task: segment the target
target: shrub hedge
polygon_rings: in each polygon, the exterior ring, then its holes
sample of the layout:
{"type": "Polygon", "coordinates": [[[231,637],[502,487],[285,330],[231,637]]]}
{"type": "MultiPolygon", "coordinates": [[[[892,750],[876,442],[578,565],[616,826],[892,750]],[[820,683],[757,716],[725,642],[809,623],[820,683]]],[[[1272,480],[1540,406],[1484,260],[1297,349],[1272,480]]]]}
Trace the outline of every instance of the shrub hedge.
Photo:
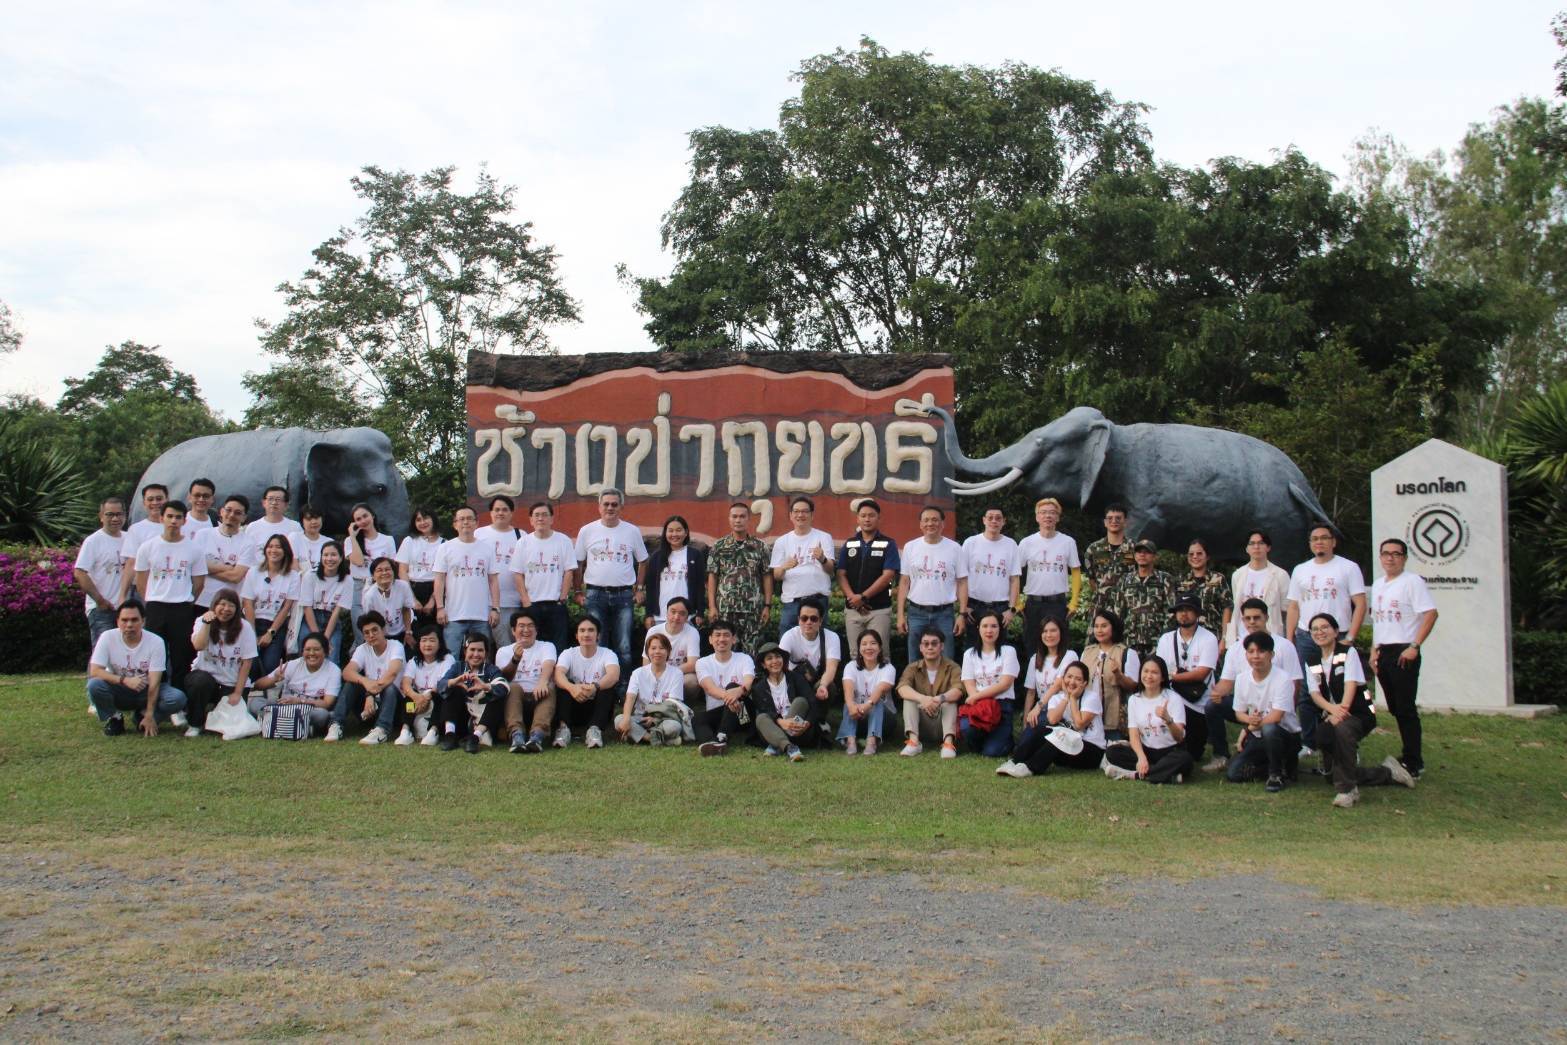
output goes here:
{"type": "Polygon", "coordinates": [[[88,630],[83,608],[84,596],[71,574],[77,548],[58,549],[21,545],[0,545],[0,673],[22,673],[84,666],[88,649],[88,630]]]}

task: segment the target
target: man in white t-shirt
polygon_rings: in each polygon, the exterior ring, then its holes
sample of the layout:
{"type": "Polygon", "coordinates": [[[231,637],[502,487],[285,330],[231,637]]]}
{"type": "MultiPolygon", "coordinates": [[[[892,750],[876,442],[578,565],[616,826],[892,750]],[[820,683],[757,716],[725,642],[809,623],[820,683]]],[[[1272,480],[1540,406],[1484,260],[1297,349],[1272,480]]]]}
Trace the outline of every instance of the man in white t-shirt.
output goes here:
{"type": "Polygon", "coordinates": [[[161,714],[177,726],[184,726],[185,695],[165,681],[167,659],[165,644],[158,636],[145,630],[142,606],[131,600],[117,610],[116,628],[104,633],[95,645],[89,664],[87,695],[108,737],[125,733],[123,711],[137,711],[140,717],[139,729],[147,736],[157,736],[157,717],[161,714]]]}
{"type": "Polygon", "coordinates": [[[199,609],[209,608],[216,593],[226,587],[240,593],[250,567],[259,563],[252,557],[254,549],[243,527],[249,502],[240,494],[227,496],[218,512],[219,524],[202,532],[195,540],[203,553],[207,564],[208,578],[196,601],[199,609]]]}
{"type": "Polygon", "coordinates": [[[509,617],[513,641],[496,650],[495,666],[510,683],[505,709],[505,726],[512,753],[542,753],[553,726],[556,698],[553,680],[558,653],[554,644],[540,639],[538,619],[535,610],[524,607],[513,610],[509,617]]]}
{"type": "Polygon", "coordinates": [[[268,486],[264,492],[262,500],[263,517],[247,524],[245,528],[246,537],[251,547],[251,562],[256,565],[262,562],[265,543],[273,534],[281,534],[287,539],[302,532],[302,528],[298,522],[284,516],[290,500],[287,490],[281,486],[268,486]]]}
{"type": "Polygon", "coordinates": [[[1422,646],[1434,627],[1438,612],[1423,576],[1407,571],[1407,544],[1399,538],[1389,538],[1379,545],[1379,559],[1384,572],[1372,585],[1371,602],[1373,629],[1372,669],[1378,680],[1382,697],[1399,727],[1403,748],[1399,762],[1416,779],[1423,773],[1422,732],[1416,703],[1422,646]]]}
{"type": "Polygon", "coordinates": [[[454,511],[453,525],[458,537],[443,543],[437,553],[434,586],[437,622],[443,627],[443,635],[448,650],[462,651],[464,637],[470,630],[486,633],[499,619],[499,587],[492,550],[476,539],[477,516],[472,508],[464,505],[454,511]]]}
{"type": "MultiPolygon", "coordinates": [[[[1286,599],[1285,635],[1293,640],[1300,663],[1305,664],[1315,646],[1307,627],[1311,618],[1320,613],[1330,613],[1339,626],[1341,641],[1353,642],[1364,620],[1367,607],[1366,592],[1360,568],[1354,562],[1336,555],[1336,535],[1330,526],[1318,525],[1310,529],[1309,536],[1312,558],[1297,565],[1292,572],[1286,599]]],[[[1314,733],[1318,718],[1315,706],[1308,698],[1296,703],[1300,722],[1307,735],[1314,733]]]]}
{"type": "Polygon", "coordinates": [[[734,651],[734,627],[726,620],[716,620],[711,626],[709,637],[714,653],[697,661],[696,672],[703,696],[703,707],[692,705],[694,733],[702,756],[723,755],[731,737],[738,737],[749,721],[749,695],[755,672],[754,662],[748,654],[734,651]]]}
{"type": "Polygon", "coordinates": [[[1248,534],[1246,549],[1249,561],[1235,570],[1230,577],[1233,605],[1228,643],[1237,645],[1247,632],[1240,623],[1241,606],[1247,599],[1260,599],[1267,608],[1266,630],[1273,635],[1285,635],[1285,610],[1290,579],[1290,574],[1270,561],[1271,539],[1267,532],[1257,528],[1248,534]]]}
{"type": "Polygon", "coordinates": [[[802,601],[813,596],[827,598],[836,566],[835,543],[830,535],[813,527],[815,501],[803,495],[795,495],[790,503],[791,531],[776,538],[771,548],[770,565],[775,579],[782,582],[780,632],[786,632],[795,625],[802,601]]]}
{"type": "Polygon", "coordinates": [[[1004,637],[1015,616],[1020,593],[1022,562],[1018,543],[1004,533],[1006,518],[1002,508],[992,506],[983,511],[983,531],[966,539],[962,545],[967,571],[968,600],[965,627],[971,631],[979,617],[988,612],[1002,614],[1004,637]]]}
{"type": "Polygon", "coordinates": [[[910,662],[919,659],[918,636],[928,628],[944,635],[945,654],[949,660],[955,658],[955,638],[963,634],[968,605],[967,566],[961,545],[941,533],[945,512],[937,506],[926,506],[920,514],[921,537],[907,543],[900,552],[901,581],[897,592],[897,632],[907,637],[908,658],[910,662]]]}
{"type": "Polygon", "coordinates": [[[182,686],[194,656],[191,639],[196,613],[196,599],[203,587],[207,573],[204,549],[185,537],[183,531],[186,509],[182,502],[172,499],[163,505],[163,533],[143,543],[136,555],[136,584],[146,601],[146,629],[162,638],[167,650],[169,683],[177,689],[182,686]]]}
{"type": "Polygon", "coordinates": [[[342,739],[345,725],[351,721],[377,719],[377,723],[360,743],[371,745],[387,742],[396,714],[396,702],[403,698],[396,686],[404,665],[405,648],[401,643],[388,641],[385,630],[386,620],[378,611],[368,610],[359,617],[358,626],[363,641],[354,651],[342,673],[343,684],[332,710],[333,721],[323,740],[336,741],[342,739]]]}
{"type": "Polygon", "coordinates": [[[665,621],[647,630],[641,660],[642,665],[650,663],[646,647],[647,638],[657,634],[663,635],[669,640],[671,648],[668,664],[683,672],[684,700],[694,708],[693,698],[702,691],[696,675],[696,665],[700,657],[700,633],[689,622],[691,610],[686,597],[677,596],[667,603],[665,621]]]}
{"type": "Polygon", "coordinates": [[[1189,596],[1179,596],[1172,607],[1177,627],[1163,634],[1156,643],[1156,652],[1166,663],[1169,685],[1185,702],[1187,710],[1184,742],[1195,763],[1200,760],[1208,742],[1206,707],[1219,660],[1218,636],[1197,622],[1201,609],[1197,600],[1189,596]]]}
{"type": "MultiPolygon", "coordinates": [[[[1219,678],[1210,691],[1204,709],[1209,738],[1216,756],[1202,768],[1208,771],[1218,771],[1227,765],[1230,757],[1226,723],[1236,721],[1233,712],[1233,693],[1237,677],[1248,669],[1243,646],[1238,642],[1231,644],[1225,652],[1219,678]]],[[[1242,629],[1241,638],[1253,634],[1270,634],[1273,639],[1273,664],[1275,669],[1294,681],[1296,707],[1305,694],[1305,675],[1294,645],[1279,634],[1269,632],[1270,608],[1261,598],[1250,598],[1241,604],[1238,616],[1242,629]]]]}
{"type": "Polygon", "coordinates": [[[85,594],[85,609],[89,626],[90,646],[95,649],[100,636],[116,627],[116,599],[122,590],[121,579],[124,566],[123,549],[125,534],[122,528],[126,517],[126,506],[120,497],[108,497],[100,504],[99,518],[102,527],[84,539],[74,563],[73,576],[77,585],[85,594]]]}
{"type": "Polygon", "coordinates": [[[509,641],[509,622],[512,611],[522,606],[521,596],[512,579],[512,565],[518,541],[522,534],[513,524],[515,503],[511,497],[504,495],[495,495],[489,504],[490,522],[476,531],[476,539],[488,545],[494,558],[498,580],[499,609],[498,618],[491,631],[496,650],[509,641]]]}
{"type": "Polygon", "coordinates": [[[115,600],[117,606],[134,595],[144,599],[145,595],[135,588],[135,557],[142,544],[162,533],[162,509],[168,499],[166,485],[151,482],[141,490],[143,518],[129,524],[125,530],[125,540],[123,544],[121,590],[115,600]]]}
{"type": "MultiPolygon", "coordinates": [[[[1040,629],[1046,618],[1056,618],[1065,636],[1068,629],[1068,618],[1077,608],[1082,582],[1081,564],[1076,539],[1057,530],[1062,509],[1059,500],[1044,497],[1035,503],[1037,532],[1024,538],[1017,548],[1025,577],[1022,591],[1024,619],[1023,642],[1024,660],[1032,659],[1038,646],[1040,629]]],[[[1111,511],[1106,512],[1107,521],[1113,518],[1111,511]]]]}
{"type": "Polygon", "coordinates": [[[623,494],[617,488],[605,488],[598,497],[600,519],[586,524],[576,536],[575,551],[585,590],[578,595],[579,604],[600,622],[605,645],[614,650],[620,664],[620,679],[618,692],[622,693],[632,671],[631,646],[633,607],[645,601],[646,544],[637,526],[622,519],[623,494]]]}
{"type": "Polygon", "coordinates": [[[188,511],[184,531],[188,538],[198,537],[203,531],[213,528],[217,521],[212,514],[215,495],[215,486],[212,480],[205,478],[198,478],[190,482],[187,493],[187,501],[188,511]]]}
{"type": "Polygon", "coordinates": [[[511,561],[511,582],[518,594],[521,606],[532,609],[541,640],[551,642],[559,651],[569,643],[569,616],[567,606],[577,569],[577,559],[573,541],[566,535],[553,530],[554,510],[548,501],[531,504],[529,515],[533,530],[519,539],[511,561]]]}
{"type": "Polygon", "coordinates": [[[843,656],[842,644],[838,635],[826,626],[827,602],[825,598],[807,600],[800,608],[797,625],[782,634],[778,644],[788,658],[790,670],[800,673],[812,686],[815,698],[823,708],[832,698],[843,656]]]}
{"type": "Polygon", "coordinates": [[[1243,728],[1240,751],[1230,760],[1226,773],[1229,783],[1239,783],[1254,778],[1260,768],[1266,766],[1268,793],[1277,793],[1284,788],[1286,775],[1301,748],[1301,726],[1295,710],[1294,680],[1274,665],[1274,638],[1265,632],[1247,634],[1242,644],[1248,667],[1236,677],[1233,698],[1234,716],[1243,728]]]}

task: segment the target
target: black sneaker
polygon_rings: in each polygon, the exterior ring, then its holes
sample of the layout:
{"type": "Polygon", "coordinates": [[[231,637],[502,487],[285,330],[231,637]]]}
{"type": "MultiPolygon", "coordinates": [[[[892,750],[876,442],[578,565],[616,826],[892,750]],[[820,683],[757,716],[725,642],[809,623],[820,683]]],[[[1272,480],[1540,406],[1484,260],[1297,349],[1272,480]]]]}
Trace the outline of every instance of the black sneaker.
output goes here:
{"type": "Polygon", "coordinates": [[[526,737],[523,730],[517,729],[512,732],[510,746],[511,753],[522,753],[526,751],[527,747],[526,737]]]}
{"type": "Polygon", "coordinates": [[[699,747],[699,754],[704,757],[716,756],[720,756],[726,753],[727,749],[727,743],[723,741],[711,741],[703,743],[699,747]]]}
{"type": "Polygon", "coordinates": [[[464,750],[470,754],[478,754],[481,746],[478,736],[474,734],[470,734],[464,743],[464,750]]]}
{"type": "Polygon", "coordinates": [[[447,732],[442,735],[438,745],[439,749],[443,751],[455,751],[459,746],[459,741],[455,733],[447,732]]]}
{"type": "Polygon", "coordinates": [[[1274,793],[1281,792],[1284,788],[1284,782],[1282,778],[1278,776],[1270,776],[1267,781],[1265,789],[1268,793],[1274,793]]]}
{"type": "Polygon", "coordinates": [[[124,720],[122,716],[117,715],[110,718],[103,726],[103,734],[110,737],[123,735],[126,729],[124,720]]]}
{"type": "Polygon", "coordinates": [[[544,749],[546,737],[541,733],[532,733],[522,748],[523,753],[542,753],[544,749]]]}

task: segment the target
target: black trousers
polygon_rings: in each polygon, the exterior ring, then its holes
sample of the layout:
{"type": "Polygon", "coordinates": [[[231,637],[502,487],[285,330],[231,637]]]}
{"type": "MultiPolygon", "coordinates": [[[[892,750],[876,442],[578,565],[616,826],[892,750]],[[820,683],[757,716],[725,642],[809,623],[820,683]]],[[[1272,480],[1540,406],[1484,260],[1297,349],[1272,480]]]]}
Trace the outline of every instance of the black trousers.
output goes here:
{"type": "Polygon", "coordinates": [[[597,690],[594,696],[586,702],[580,702],[564,692],[559,693],[556,700],[557,714],[561,722],[571,728],[573,734],[584,733],[589,726],[597,726],[604,734],[610,730],[616,695],[615,688],[597,690]]]}
{"type": "Polygon", "coordinates": [[[1049,729],[1027,730],[1012,752],[1012,760],[1026,765],[1034,775],[1044,774],[1053,765],[1077,769],[1099,769],[1104,756],[1104,749],[1085,742],[1080,752],[1075,755],[1067,755],[1047,740],[1049,729]]]}
{"type": "MultiPolygon", "coordinates": [[[[504,721],[505,699],[493,700],[481,706],[481,715],[476,719],[470,714],[467,700],[459,694],[454,693],[443,697],[439,709],[432,708],[432,718],[438,709],[441,723],[451,723],[454,732],[460,739],[466,739],[477,725],[484,725],[493,739],[501,737],[504,721]]],[[[399,721],[395,724],[401,726],[401,718],[405,713],[403,709],[404,699],[400,693],[397,697],[399,721]]]]}
{"type": "Polygon", "coordinates": [[[162,638],[166,646],[168,665],[167,681],[175,688],[182,689],[194,658],[191,636],[196,616],[196,605],[192,602],[169,603],[165,602],[150,602],[146,604],[145,628],[162,638]]]}
{"type": "MultiPolygon", "coordinates": [[[[429,601],[433,593],[434,581],[411,581],[410,585],[416,604],[421,604],[429,601]]],[[[425,624],[438,625],[434,613],[427,614],[416,610],[411,630],[425,624]]]]}
{"type": "Polygon", "coordinates": [[[1383,786],[1391,783],[1391,772],[1383,766],[1363,767],[1358,764],[1358,745],[1375,723],[1354,715],[1348,715],[1335,727],[1323,718],[1317,725],[1314,740],[1315,747],[1321,752],[1323,768],[1330,771],[1336,792],[1346,793],[1360,786],[1383,786]]]}
{"type": "Polygon", "coordinates": [[[208,712],[219,701],[232,692],[233,687],[221,683],[205,670],[195,669],[187,673],[183,689],[187,698],[186,712],[190,725],[199,729],[204,727],[208,712]]]}
{"type": "MultiPolygon", "coordinates": [[[[1145,781],[1154,784],[1172,783],[1177,775],[1191,776],[1194,763],[1191,755],[1184,745],[1177,744],[1163,749],[1144,749],[1150,767],[1145,781]]],[[[1105,754],[1111,764],[1123,769],[1135,771],[1137,767],[1137,756],[1130,744],[1109,746],[1105,754]]]]}
{"type": "Polygon", "coordinates": [[[1402,754],[1400,761],[1412,772],[1423,772],[1422,727],[1416,704],[1421,659],[1417,657],[1407,667],[1399,663],[1399,655],[1407,648],[1407,644],[1389,644],[1378,647],[1378,665],[1375,673],[1385,701],[1398,726],[1402,742],[1402,754]]]}

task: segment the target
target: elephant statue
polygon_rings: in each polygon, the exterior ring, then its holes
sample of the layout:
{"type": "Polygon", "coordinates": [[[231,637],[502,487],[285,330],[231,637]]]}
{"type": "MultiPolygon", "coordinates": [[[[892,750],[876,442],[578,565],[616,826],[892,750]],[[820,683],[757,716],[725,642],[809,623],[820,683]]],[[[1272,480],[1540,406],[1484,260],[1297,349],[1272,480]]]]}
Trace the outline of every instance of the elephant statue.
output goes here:
{"type": "Polygon", "coordinates": [[[410,513],[405,483],[395,463],[388,437],[376,429],[360,427],[322,431],[301,428],[261,429],[193,438],[174,446],[158,457],[141,476],[137,491],[150,482],[166,484],[172,497],[183,499],[192,479],[204,477],[214,481],[218,502],[235,492],[249,498],[251,520],[261,516],[261,496],[268,486],[283,486],[289,493],[289,514],[296,517],[302,505],[311,504],[323,513],[323,532],[338,535],[347,531],[350,506],[360,502],[368,503],[378,520],[380,530],[400,537],[406,531],[410,513]]]}
{"type": "Polygon", "coordinates": [[[1243,558],[1248,531],[1263,528],[1280,551],[1305,551],[1311,527],[1332,524],[1302,472],[1286,454],[1268,443],[1240,433],[1183,424],[1114,424],[1092,407],[1077,407],[1008,447],[982,459],[971,459],[962,452],[951,413],[930,403],[901,402],[902,412],[939,416],[944,423],[944,446],[954,472],[977,480],[948,479],[956,496],[982,496],[1021,480],[1039,497],[1054,496],[1068,506],[1096,510],[1112,502],[1128,508],[1128,535],[1173,547],[1198,536],[1208,542],[1211,555],[1243,558]]]}

